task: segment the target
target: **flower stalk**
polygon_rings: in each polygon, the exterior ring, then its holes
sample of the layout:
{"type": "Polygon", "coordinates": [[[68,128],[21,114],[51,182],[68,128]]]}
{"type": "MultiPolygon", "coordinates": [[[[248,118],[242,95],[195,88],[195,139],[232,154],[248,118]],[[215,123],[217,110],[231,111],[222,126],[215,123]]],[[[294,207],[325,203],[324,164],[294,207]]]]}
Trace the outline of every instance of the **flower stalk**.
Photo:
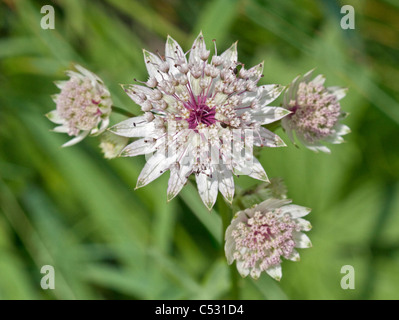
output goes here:
{"type": "Polygon", "coordinates": [[[112,111],[114,112],[130,118],[133,117],[137,116],[136,115],[126,110],[119,107],[113,106],[112,107],[112,111]]]}
{"type": "MultiPolygon", "coordinates": [[[[230,224],[234,214],[231,205],[228,205],[225,200],[219,197],[218,202],[218,210],[222,220],[222,255],[225,256],[224,246],[226,230],[230,224]]],[[[230,265],[229,268],[231,287],[230,299],[235,300],[239,300],[240,296],[239,289],[239,275],[236,269],[233,265],[230,265]]]]}

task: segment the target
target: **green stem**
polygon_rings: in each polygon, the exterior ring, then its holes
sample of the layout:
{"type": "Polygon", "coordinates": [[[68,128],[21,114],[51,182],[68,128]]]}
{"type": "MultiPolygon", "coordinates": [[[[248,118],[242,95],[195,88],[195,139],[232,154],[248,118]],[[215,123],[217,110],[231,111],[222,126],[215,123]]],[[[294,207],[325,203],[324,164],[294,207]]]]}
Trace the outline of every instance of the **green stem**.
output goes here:
{"type": "MultiPolygon", "coordinates": [[[[222,220],[222,244],[226,243],[225,242],[225,236],[226,230],[230,224],[233,217],[233,212],[231,206],[227,204],[221,196],[218,201],[218,210],[222,220]]],[[[231,300],[238,300],[239,298],[238,273],[234,265],[229,266],[231,285],[231,300]]],[[[222,255],[225,256],[224,249],[224,245],[222,245],[222,255]]]]}
{"type": "Polygon", "coordinates": [[[128,111],[118,107],[114,106],[112,106],[112,111],[128,117],[135,117],[137,116],[132,113],[128,111]]]}

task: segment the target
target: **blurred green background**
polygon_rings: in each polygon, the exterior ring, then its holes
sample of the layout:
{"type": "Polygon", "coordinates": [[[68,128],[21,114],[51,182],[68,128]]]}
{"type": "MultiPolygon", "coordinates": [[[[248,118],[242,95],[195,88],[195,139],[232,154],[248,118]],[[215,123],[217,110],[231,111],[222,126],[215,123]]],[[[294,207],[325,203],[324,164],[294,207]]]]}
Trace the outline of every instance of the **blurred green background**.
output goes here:
{"type": "MultiPolygon", "coordinates": [[[[43,115],[56,107],[49,96],[58,91],[52,81],[66,78],[63,72],[76,62],[98,74],[111,90],[115,104],[136,113],[140,110],[124,93],[118,83],[133,83],[133,78],[147,80],[141,48],[163,52],[165,38],[169,33],[187,50],[201,29],[209,45],[214,37],[220,51],[227,49],[233,41],[239,40],[239,60],[250,66],[265,60],[264,78],[260,82],[287,84],[296,76],[313,68],[327,76],[327,85],[347,86],[350,90],[341,107],[351,115],[344,121],[353,129],[345,144],[332,146],[332,155],[319,154],[291,145],[283,131],[278,133],[288,143],[288,148],[262,149],[261,161],[270,177],[283,177],[288,187],[288,195],[295,203],[313,208],[309,217],[314,229],[309,233],[314,248],[300,251],[301,263],[284,261],[281,284],[264,274],[259,280],[240,279],[240,299],[399,299],[399,129],[399,18],[399,3],[394,0],[366,0],[350,1],[356,12],[356,30],[340,29],[341,7],[347,2],[302,0],[296,1],[234,0],[154,0],[146,1],[104,0],[100,1],[62,0],[53,1],[1,0],[0,6],[0,299],[218,299],[231,297],[229,271],[223,254],[221,221],[216,207],[210,214],[202,203],[194,185],[189,185],[170,203],[166,203],[167,174],[144,188],[133,191],[137,178],[144,163],[144,157],[103,160],[96,138],[89,138],[74,147],[59,148],[69,137],[48,131],[54,126],[43,115]],[[42,290],[40,285],[42,265],[53,265],[56,272],[55,290],[42,290]],[[46,4],[53,5],[56,13],[54,30],[42,30],[40,8],[46,4]],[[352,265],[355,269],[355,290],[343,290],[340,286],[342,265],[352,265]]],[[[242,186],[254,185],[256,181],[241,176],[236,182],[242,186]]],[[[123,117],[113,116],[113,124],[123,117]]]]}

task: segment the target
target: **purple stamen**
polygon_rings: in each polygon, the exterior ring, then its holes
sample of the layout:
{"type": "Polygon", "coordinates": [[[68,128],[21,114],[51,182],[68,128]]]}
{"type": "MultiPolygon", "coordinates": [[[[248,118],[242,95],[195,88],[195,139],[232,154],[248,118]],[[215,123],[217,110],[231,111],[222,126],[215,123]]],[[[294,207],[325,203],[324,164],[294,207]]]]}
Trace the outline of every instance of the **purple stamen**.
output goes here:
{"type": "Polygon", "coordinates": [[[215,108],[210,108],[205,104],[201,104],[194,106],[190,105],[190,115],[188,119],[187,120],[189,124],[189,129],[196,129],[199,124],[205,124],[206,126],[210,126],[216,122],[215,116],[215,112],[216,114],[215,108]]]}

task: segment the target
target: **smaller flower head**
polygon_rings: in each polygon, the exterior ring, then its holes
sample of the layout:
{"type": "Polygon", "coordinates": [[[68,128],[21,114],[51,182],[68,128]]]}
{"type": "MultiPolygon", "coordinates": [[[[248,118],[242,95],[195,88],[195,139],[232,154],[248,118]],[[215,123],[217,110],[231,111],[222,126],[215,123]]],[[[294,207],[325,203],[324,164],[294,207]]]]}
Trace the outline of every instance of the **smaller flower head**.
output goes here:
{"type": "Polygon", "coordinates": [[[66,133],[70,136],[74,136],[74,138],[62,146],[70,146],[79,142],[89,134],[96,135],[102,133],[108,125],[111,111],[112,103],[109,92],[101,79],[93,73],[78,65],[74,66],[80,72],[68,71],[67,74],[70,78],[69,80],[55,83],[62,91],[58,94],[54,95],[53,99],[56,104],[56,109],[47,114],[48,119],[59,125],[53,131],[66,133]]]}
{"type": "Polygon", "coordinates": [[[310,209],[296,205],[290,205],[291,200],[285,200],[269,199],[251,208],[237,213],[226,231],[225,237],[226,241],[225,246],[225,251],[228,263],[231,264],[236,260],[237,269],[244,278],[249,274],[255,279],[259,278],[263,270],[275,279],[279,281],[282,277],[281,262],[282,257],[294,261],[299,261],[299,255],[295,248],[307,248],[311,247],[311,243],[308,237],[300,231],[308,231],[312,228],[309,222],[301,218],[309,213],[310,209]]]}
{"type": "Polygon", "coordinates": [[[118,157],[123,149],[125,148],[129,140],[128,138],[116,135],[110,132],[106,132],[101,135],[100,140],[101,140],[100,145],[99,145],[106,159],[112,159],[118,157]]]}
{"type": "Polygon", "coordinates": [[[324,87],[325,78],[321,75],[319,75],[310,81],[313,70],[305,74],[303,78],[297,77],[286,92],[284,98],[283,107],[291,111],[291,114],[282,119],[282,125],[289,136],[292,142],[294,142],[292,132],[293,130],[301,143],[311,150],[329,153],[331,151],[321,142],[327,142],[335,144],[341,143],[345,140],[341,137],[350,132],[349,128],[339,122],[346,114],[341,111],[341,107],[339,102],[346,94],[346,89],[338,87],[324,87]]]}

